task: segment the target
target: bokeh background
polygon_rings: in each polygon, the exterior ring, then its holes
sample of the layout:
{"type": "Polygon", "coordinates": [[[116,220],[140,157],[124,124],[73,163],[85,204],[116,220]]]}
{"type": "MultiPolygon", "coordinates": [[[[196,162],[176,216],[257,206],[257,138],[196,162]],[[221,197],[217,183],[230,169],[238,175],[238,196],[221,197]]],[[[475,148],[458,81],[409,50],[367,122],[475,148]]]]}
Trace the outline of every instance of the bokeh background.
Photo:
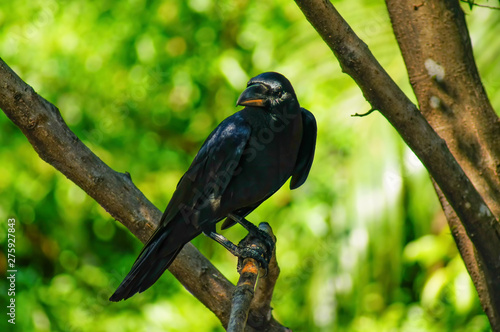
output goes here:
{"type": "MultiPolygon", "coordinates": [[[[352,80],[342,73],[335,58],[292,1],[207,0],[121,1],[19,0],[0,2],[0,56],[39,93],[58,107],[69,126],[100,158],[117,171],[130,173],[134,182],[157,207],[164,210],[176,184],[209,133],[221,120],[238,110],[234,104],[249,78],[265,71],[280,71],[292,81],[302,106],[314,112],[319,127],[316,157],[307,183],[291,193],[287,185],[248,217],[251,221],[269,221],[278,237],[277,256],[282,268],[273,300],[274,315],[280,322],[298,331],[489,331],[489,324],[456,248],[425,169],[383,117],[376,112],[362,119],[350,116],[371,109],[352,80]]],[[[0,278],[2,304],[7,300],[6,279],[7,218],[16,218],[17,287],[16,292],[17,318],[15,327],[9,324],[2,310],[0,330],[31,331],[223,331],[217,319],[167,272],[151,289],[124,302],[112,303],[106,301],[128,271],[141,248],[141,243],[79,188],[39,158],[20,131],[0,113],[0,278]]],[[[332,1],[394,79],[414,101],[414,99],[383,1],[332,1]]],[[[500,109],[499,12],[476,7],[472,12],[464,3],[479,70],[494,107],[500,109]]],[[[232,281],[237,282],[236,259],[208,238],[200,237],[192,242],[232,281]]],[[[223,233],[237,242],[245,233],[237,226],[223,233]]]]}

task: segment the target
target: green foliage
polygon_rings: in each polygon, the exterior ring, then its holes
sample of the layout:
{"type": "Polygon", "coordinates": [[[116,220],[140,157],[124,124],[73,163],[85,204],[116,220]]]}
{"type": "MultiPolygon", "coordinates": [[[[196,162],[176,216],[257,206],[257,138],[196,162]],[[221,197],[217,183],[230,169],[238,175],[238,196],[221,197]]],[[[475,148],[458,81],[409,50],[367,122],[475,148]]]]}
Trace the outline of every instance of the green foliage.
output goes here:
{"type": "MultiPolygon", "coordinates": [[[[285,74],[293,83],[301,104],[315,114],[319,127],[317,153],[310,177],[304,186],[292,193],[285,187],[249,217],[253,222],[269,221],[278,237],[277,252],[282,271],[273,300],[274,314],[284,324],[300,331],[486,331],[490,329],[472,284],[460,258],[426,172],[389,124],[377,112],[365,118],[351,118],[350,114],[366,112],[370,107],[350,78],[342,74],[334,57],[292,1],[135,0],[125,1],[34,1],[20,0],[0,3],[0,56],[41,95],[58,106],[69,126],[98,156],[116,170],[130,173],[134,182],[154,204],[163,210],[178,180],[209,133],[223,119],[237,110],[234,103],[250,77],[269,69],[285,74]]],[[[18,129],[4,116],[0,116],[0,159],[3,165],[0,180],[0,271],[2,275],[1,299],[7,299],[4,283],[7,218],[17,218],[17,331],[222,331],[216,317],[190,295],[168,272],[150,290],[118,305],[106,301],[128,271],[142,245],[79,188],[40,159],[18,129]]],[[[385,8],[381,2],[340,0],[333,2],[393,77],[413,98],[385,8]]],[[[500,110],[500,67],[496,65],[500,41],[493,30],[500,19],[489,11],[476,11],[468,17],[479,68],[493,105],[500,110]]],[[[202,237],[192,241],[231,281],[237,281],[236,259],[212,241],[202,237]]],[[[236,226],[224,233],[236,241],[245,235],[236,226]]],[[[5,316],[0,321],[2,332],[7,325],[5,316]]]]}

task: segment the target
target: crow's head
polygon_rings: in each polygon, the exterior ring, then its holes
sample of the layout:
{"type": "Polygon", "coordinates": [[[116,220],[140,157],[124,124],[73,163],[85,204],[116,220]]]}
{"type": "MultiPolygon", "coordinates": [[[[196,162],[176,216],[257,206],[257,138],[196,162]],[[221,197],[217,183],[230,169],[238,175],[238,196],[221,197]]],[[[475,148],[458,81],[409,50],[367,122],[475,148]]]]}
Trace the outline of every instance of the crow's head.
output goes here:
{"type": "Polygon", "coordinates": [[[268,108],[268,109],[284,103],[292,102],[297,100],[294,90],[287,78],[280,74],[275,72],[266,72],[254,77],[248,82],[247,87],[240,96],[237,101],[237,105],[258,107],[268,108]]]}

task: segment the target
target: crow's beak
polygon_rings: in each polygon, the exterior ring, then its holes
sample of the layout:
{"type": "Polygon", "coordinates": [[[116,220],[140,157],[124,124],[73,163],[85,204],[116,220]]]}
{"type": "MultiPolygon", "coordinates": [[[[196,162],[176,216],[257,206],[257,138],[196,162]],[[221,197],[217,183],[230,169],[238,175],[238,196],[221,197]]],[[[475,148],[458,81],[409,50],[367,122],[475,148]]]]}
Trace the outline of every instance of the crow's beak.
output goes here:
{"type": "Polygon", "coordinates": [[[242,93],[239,97],[237,101],[237,105],[246,106],[265,107],[266,97],[264,93],[268,90],[267,87],[259,83],[253,84],[247,87],[242,93]]]}

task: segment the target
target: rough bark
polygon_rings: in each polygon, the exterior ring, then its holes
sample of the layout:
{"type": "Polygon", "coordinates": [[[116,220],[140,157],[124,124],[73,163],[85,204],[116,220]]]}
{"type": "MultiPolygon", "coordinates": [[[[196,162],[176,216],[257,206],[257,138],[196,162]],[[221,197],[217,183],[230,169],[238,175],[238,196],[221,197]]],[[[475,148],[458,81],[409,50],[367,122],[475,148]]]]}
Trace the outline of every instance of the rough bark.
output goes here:
{"type": "MultiPolygon", "coordinates": [[[[434,130],[419,111],[404,94],[375,59],[366,45],[355,34],[329,1],[321,0],[295,0],[307,18],[337,57],[343,70],[354,79],[373,108],[379,110],[395,128],[404,140],[420,159],[436,182],[459,219],[476,249],[484,268],[486,285],[491,299],[497,302],[500,300],[500,227],[497,219],[488,204],[496,206],[478,192],[450,151],[445,141],[434,130]]],[[[479,140],[478,136],[473,136],[472,144],[467,144],[462,148],[465,153],[477,158],[478,154],[471,149],[483,147],[489,151],[497,151],[498,139],[498,119],[490,113],[485,119],[478,120],[478,125],[486,125],[490,130],[485,130],[480,138],[488,141],[479,140]]],[[[453,82],[446,79],[446,84],[439,89],[445,89],[448,94],[439,93],[437,98],[444,100],[444,109],[454,101],[459,91],[452,89],[453,82]]],[[[428,76],[435,80],[435,84],[442,84],[439,68],[431,62],[427,62],[427,66],[432,70],[420,71],[413,81],[423,80],[423,76],[428,76]]],[[[491,314],[493,310],[497,311],[498,303],[489,308],[485,308],[493,328],[500,328],[496,319],[498,312],[491,314]]],[[[401,34],[405,34],[404,27],[418,36],[419,30],[413,26],[411,20],[407,19],[401,22],[401,34]]],[[[493,163],[483,165],[483,171],[488,168],[489,176],[485,177],[490,191],[494,193],[494,180],[490,167],[493,163]]],[[[481,96],[480,91],[473,91],[466,97],[471,100],[475,98],[486,104],[488,100],[481,96]]],[[[471,84],[480,83],[478,75],[470,73],[471,84]]],[[[428,2],[420,1],[416,3],[411,2],[416,10],[428,2]]],[[[467,73],[468,69],[463,66],[455,69],[460,73],[467,73]]],[[[481,165],[486,162],[482,157],[474,164],[481,165]]],[[[462,51],[459,56],[466,57],[471,56],[462,51]]],[[[482,110],[475,109],[472,114],[480,113],[482,110]]],[[[457,33],[465,33],[460,28],[457,33]]],[[[450,123],[445,123],[452,130],[450,123]]],[[[493,171],[499,172],[496,166],[493,171]]],[[[427,103],[431,102],[428,95],[427,103]]],[[[461,37],[467,39],[467,34],[461,37]]],[[[432,102],[438,102],[435,97],[432,102]]]]}
{"type": "MultiPolygon", "coordinates": [[[[154,231],[162,214],[142,193],[132,182],[130,175],[114,171],[100,159],[69,129],[55,106],[40,96],[28,85],[24,82],[0,58],[0,107],[4,112],[20,129],[42,159],[53,166],[81,188],[94,199],[114,218],[123,224],[144,244],[154,231]]],[[[169,270],[183,285],[192,294],[218,317],[224,327],[228,325],[231,306],[231,299],[235,286],[228,280],[192,245],[188,243],[174,261],[169,270]]],[[[284,331],[285,327],[279,324],[273,317],[260,318],[266,322],[265,328],[269,331],[284,331]]],[[[247,331],[256,331],[250,327],[247,331]]]]}
{"type": "MultiPolygon", "coordinates": [[[[450,0],[411,1],[386,0],[394,31],[407,68],[411,84],[415,93],[422,113],[436,131],[447,143],[448,147],[488,206],[498,220],[500,214],[500,120],[493,110],[482,84],[474,59],[471,43],[464,15],[458,1],[450,0]]],[[[481,257],[475,254],[474,247],[467,234],[458,222],[458,217],[446,201],[439,190],[437,190],[442,205],[458,247],[478,292],[483,307],[494,327],[500,330],[500,294],[497,289],[488,287],[489,281],[488,275],[499,271],[485,271],[490,269],[489,264],[481,264],[481,257]]],[[[489,253],[492,257],[500,258],[500,248],[489,253]]]]}

